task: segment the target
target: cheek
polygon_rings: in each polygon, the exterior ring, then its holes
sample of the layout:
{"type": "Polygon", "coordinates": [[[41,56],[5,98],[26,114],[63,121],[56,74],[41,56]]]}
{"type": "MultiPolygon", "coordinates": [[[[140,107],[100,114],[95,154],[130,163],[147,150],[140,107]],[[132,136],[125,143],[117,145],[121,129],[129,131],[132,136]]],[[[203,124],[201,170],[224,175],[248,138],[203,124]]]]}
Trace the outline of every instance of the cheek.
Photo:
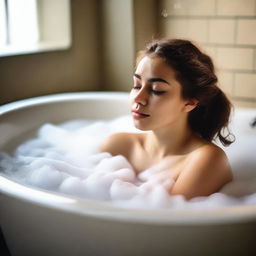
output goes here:
{"type": "Polygon", "coordinates": [[[168,98],[164,99],[166,98],[157,97],[159,98],[155,98],[152,102],[153,104],[151,105],[155,107],[153,108],[162,112],[163,110],[166,111],[170,110],[171,107],[173,103],[171,99],[168,98]]]}
{"type": "Polygon", "coordinates": [[[152,105],[152,108],[154,104],[154,111],[156,111],[158,113],[160,118],[161,114],[165,114],[172,113],[172,114],[179,113],[182,111],[183,105],[182,101],[174,97],[169,97],[165,99],[162,98],[160,101],[160,99],[156,99],[152,105]]]}

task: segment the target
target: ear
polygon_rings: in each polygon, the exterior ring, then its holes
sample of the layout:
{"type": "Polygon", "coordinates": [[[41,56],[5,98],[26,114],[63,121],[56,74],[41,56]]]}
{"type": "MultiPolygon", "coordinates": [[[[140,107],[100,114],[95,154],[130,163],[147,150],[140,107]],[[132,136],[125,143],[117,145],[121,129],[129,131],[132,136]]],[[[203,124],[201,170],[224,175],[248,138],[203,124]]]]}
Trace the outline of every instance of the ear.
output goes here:
{"type": "Polygon", "coordinates": [[[189,99],[185,102],[184,109],[185,112],[189,112],[191,111],[196,107],[197,107],[199,101],[197,99],[193,98],[191,99],[189,99]]]}

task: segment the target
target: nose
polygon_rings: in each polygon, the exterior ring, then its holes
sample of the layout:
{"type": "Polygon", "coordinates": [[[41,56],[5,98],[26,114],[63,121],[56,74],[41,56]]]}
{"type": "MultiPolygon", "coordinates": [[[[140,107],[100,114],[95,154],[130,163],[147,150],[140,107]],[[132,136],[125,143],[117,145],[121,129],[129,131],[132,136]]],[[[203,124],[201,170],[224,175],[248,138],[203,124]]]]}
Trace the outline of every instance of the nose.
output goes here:
{"type": "Polygon", "coordinates": [[[134,102],[140,105],[144,105],[143,106],[147,105],[148,101],[148,94],[146,90],[144,89],[146,88],[141,88],[141,89],[136,92],[135,91],[134,102]]]}

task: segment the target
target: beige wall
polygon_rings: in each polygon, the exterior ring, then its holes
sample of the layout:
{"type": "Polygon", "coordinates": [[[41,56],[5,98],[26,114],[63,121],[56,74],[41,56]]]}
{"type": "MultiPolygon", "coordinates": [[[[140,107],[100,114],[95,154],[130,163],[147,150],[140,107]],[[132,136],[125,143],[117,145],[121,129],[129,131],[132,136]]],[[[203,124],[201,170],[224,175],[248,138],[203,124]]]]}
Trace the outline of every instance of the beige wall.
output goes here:
{"type": "Polygon", "coordinates": [[[200,43],[213,58],[218,70],[220,85],[231,98],[234,103],[243,106],[256,106],[256,0],[107,0],[71,0],[72,14],[72,28],[73,44],[70,50],[0,58],[0,104],[6,102],[28,97],[62,92],[96,90],[106,90],[129,91],[132,85],[132,74],[136,52],[144,47],[145,43],[155,37],[177,37],[188,38],[200,43]]]}
{"type": "Polygon", "coordinates": [[[165,37],[175,37],[188,38],[199,42],[203,47],[212,57],[217,67],[220,81],[220,85],[223,89],[232,99],[235,104],[243,106],[256,107],[256,12],[256,0],[162,0],[160,5],[159,12],[163,14],[160,18],[160,25],[161,35],[165,37]]]}
{"type": "Polygon", "coordinates": [[[133,8],[134,14],[134,44],[135,54],[140,50],[141,50],[145,47],[145,43],[146,43],[155,38],[159,37],[159,32],[157,20],[158,11],[158,1],[156,0],[134,0],[134,10],[133,8]]]}
{"type": "Polygon", "coordinates": [[[102,0],[101,5],[102,43],[102,55],[103,61],[101,67],[103,69],[101,85],[101,89],[108,90],[127,91],[131,86],[133,69],[134,51],[134,37],[133,14],[133,0],[102,0]]]}
{"type": "Polygon", "coordinates": [[[102,80],[100,88],[106,90],[129,91],[131,88],[133,83],[132,78],[134,67],[134,61],[136,57],[136,53],[144,47],[146,42],[150,40],[157,35],[156,14],[157,16],[157,0],[101,0],[101,6],[102,14],[101,18],[102,30],[102,56],[103,60],[101,69],[103,69],[102,80]]]}
{"type": "Polygon", "coordinates": [[[16,56],[0,58],[0,104],[18,99],[47,94],[63,92],[91,90],[99,90],[100,81],[100,76],[99,63],[101,59],[99,40],[100,35],[99,16],[99,8],[98,1],[94,0],[71,0],[72,28],[72,47],[68,50],[16,56]]]}
{"type": "Polygon", "coordinates": [[[72,14],[72,48],[68,50],[16,56],[0,58],[0,104],[11,101],[24,98],[53,93],[76,91],[99,90],[106,90],[129,91],[132,85],[132,76],[135,56],[137,51],[143,48],[145,43],[157,34],[156,20],[157,10],[157,0],[71,0],[72,14]]]}

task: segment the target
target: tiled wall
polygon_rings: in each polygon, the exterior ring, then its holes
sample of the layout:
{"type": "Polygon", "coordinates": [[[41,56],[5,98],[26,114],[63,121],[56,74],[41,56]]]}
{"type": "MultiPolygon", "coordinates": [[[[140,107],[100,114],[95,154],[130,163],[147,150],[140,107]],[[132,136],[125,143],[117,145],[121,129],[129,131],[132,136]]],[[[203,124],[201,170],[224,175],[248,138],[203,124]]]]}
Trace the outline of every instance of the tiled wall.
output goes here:
{"type": "Polygon", "coordinates": [[[160,4],[160,14],[161,12],[160,24],[161,36],[170,37],[188,38],[198,42],[213,59],[217,68],[220,83],[219,84],[223,89],[232,99],[235,105],[250,107],[256,107],[256,0],[162,0],[160,4]]]}

